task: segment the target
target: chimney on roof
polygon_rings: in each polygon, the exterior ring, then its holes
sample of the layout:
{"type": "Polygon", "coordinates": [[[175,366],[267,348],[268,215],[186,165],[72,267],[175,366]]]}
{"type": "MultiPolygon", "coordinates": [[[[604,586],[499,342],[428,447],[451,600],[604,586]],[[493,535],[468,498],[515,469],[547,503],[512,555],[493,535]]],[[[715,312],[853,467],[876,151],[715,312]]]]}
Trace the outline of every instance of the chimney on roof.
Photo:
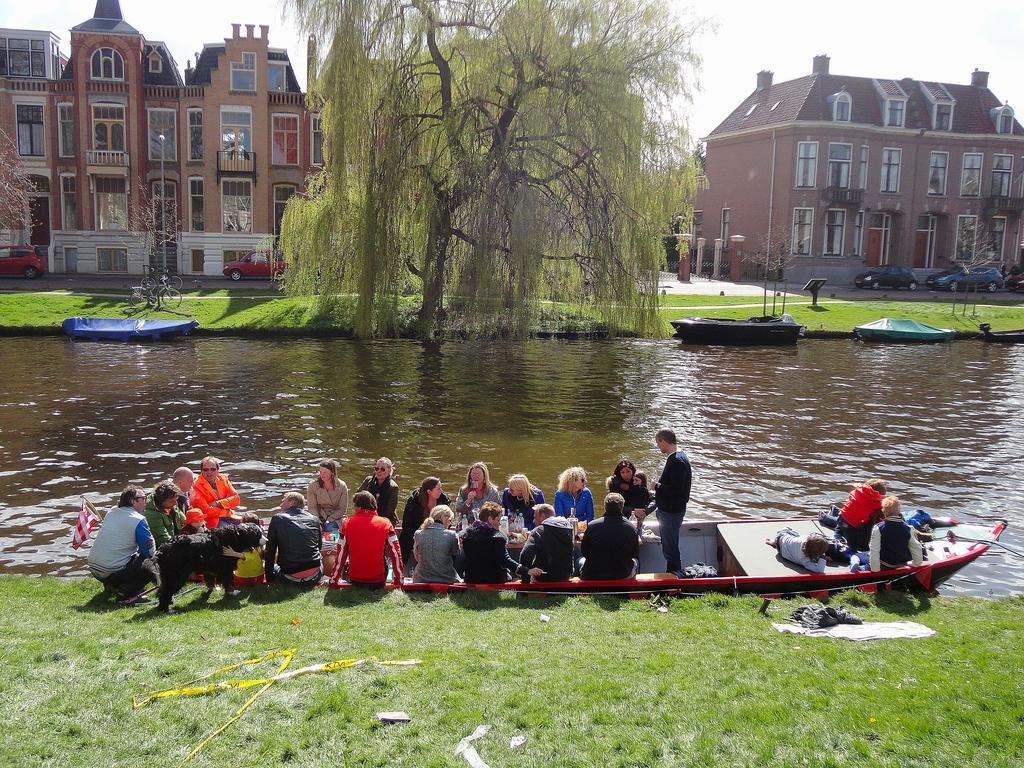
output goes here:
{"type": "Polygon", "coordinates": [[[269,35],[269,25],[260,25],[261,39],[267,40],[269,35]]]}
{"type": "Polygon", "coordinates": [[[237,23],[232,23],[232,36],[235,40],[240,37],[240,30],[241,24],[237,23]]]}
{"type": "Polygon", "coordinates": [[[188,58],[185,70],[185,83],[190,85],[194,72],[192,65],[192,60],[188,58]]]}
{"type": "Polygon", "coordinates": [[[971,84],[973,87],[984,88],[988,88],[988,82],[989,72],[985,71],[980,71],[979,69],[975,68],[971,76],[971,84]]]}
{"type": "Polygon", "coordinates": [[[819,75],[825,75],[829,74],[830,56],[822,54],[814,57],[812,63],[812,74],[819,75]]]}
{"type": "Polygon", "coordinates": [[[253,24],[246,24],[246,38],[254,38],[255,25],[253,24]]]}
{"type": "Polygon", "coordinates": [[[762,70],[757,73],[757,90],[760,91],[762,90],[767,91],[771,88],[773,81],[773,72],[766,70],[762,70]]]}

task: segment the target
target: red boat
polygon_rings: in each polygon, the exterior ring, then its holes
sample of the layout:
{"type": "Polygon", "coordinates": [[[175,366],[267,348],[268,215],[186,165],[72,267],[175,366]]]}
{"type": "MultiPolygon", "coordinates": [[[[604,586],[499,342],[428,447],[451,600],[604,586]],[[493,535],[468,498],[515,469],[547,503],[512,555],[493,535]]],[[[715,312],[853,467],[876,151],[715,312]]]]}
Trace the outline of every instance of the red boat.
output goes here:
{"type": "Polygon", "coordinates": [[[852,573],[847,565],[829,565],[824,574],[816,574],[784,559],[765,540],[787,525],[802,534],[822,531],[814,519],[759,519],[728,521],[697,521],[684,523],[680,538],[684,566],[700,563],[713,565],[719,573],[717,577],[684,579],[651,567],[665,569],[659,542],[645,541],[641,549],[640,573],[633,579],[610,581],[583,581],[575,578],[569,581],[524,584],[518,581],[490,585],[442,584],[413,584],[407,580],[400,588],[406,591],[447,593],[466,590],[513,591],[544,594],[651,594],[694,595],[706,593],[756,594],[768,597],[803,594],[821,598],[831,592],[854,588],[872,591],[880,586],[897,584],[929,590],[935,589],[987,551],[1006,528],[1007,522],[1002,520],[980,525],[960,525],[936,530],[934,541],[922,543],[927,557],[922,565],[852,573]]]}

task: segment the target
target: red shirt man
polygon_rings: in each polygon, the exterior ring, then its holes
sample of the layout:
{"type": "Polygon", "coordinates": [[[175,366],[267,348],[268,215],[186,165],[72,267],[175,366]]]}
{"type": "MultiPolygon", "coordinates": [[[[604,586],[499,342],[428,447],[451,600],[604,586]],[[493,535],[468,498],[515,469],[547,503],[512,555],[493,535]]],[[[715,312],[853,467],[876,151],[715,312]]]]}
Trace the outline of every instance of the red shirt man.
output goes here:
{"type": "Polygon", "coordinates": [[[348,564],[348,581],[354,584],[380,586],[386,582],[385,554],[389,556],[392,564],[393,582],[397,587],[402,583],[403,569],[398,538],[392,523],[386,518],[377,515],[377,504],[372,494],[366,491],[358,491],[353,498],[354,514],[346,519],[341,529],[341,538],[337,548],[337,560],[329,583],[334,588],[342,583],[346,564],[348,564]]]}

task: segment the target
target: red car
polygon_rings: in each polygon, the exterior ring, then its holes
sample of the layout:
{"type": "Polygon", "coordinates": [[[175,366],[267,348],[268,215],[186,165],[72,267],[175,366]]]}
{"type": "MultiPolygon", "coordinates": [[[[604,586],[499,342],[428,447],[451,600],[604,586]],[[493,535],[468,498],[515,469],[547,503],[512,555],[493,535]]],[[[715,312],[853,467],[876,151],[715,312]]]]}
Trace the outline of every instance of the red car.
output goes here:
{"type": "Polygon", "coordinates": [[[1014,292],[1024,290],[1024,272],[1016,275],[1008,275],[1005,280],[1005,288],[1010,291],[1014,292]]]}
{"type": "Polygon", "coordinates": [[[223,274],[233,280],[238,281],[244,277],[268,279],[279,277],[284,270],[286,265],[284,261],[264,251],[251,251],[240,259],[226,262],[223,269],[223,274]]]}
{"type": "Polygon", "coordinates": [[[48,271],[48,261],[41,248],[37,246],[27,245],[2,245],[0,249],[0,275],[20,276],[31,279],[38,277],[48,271]]]}

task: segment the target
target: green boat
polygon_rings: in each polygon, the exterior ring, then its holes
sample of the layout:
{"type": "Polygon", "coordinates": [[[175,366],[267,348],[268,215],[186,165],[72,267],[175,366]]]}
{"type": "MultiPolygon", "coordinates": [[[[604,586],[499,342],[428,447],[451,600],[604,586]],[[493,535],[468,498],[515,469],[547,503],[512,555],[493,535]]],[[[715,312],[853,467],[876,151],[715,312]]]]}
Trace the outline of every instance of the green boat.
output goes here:
{"type": "Polygon", "coordinates": [[[855,327],[854,332],[860,338],[866,341],[925,342],[934,342],[949,341],[953,339],[955,332],[950,329],[940,329],[908,319],[883,318],[872,322],[855,327]]]}

